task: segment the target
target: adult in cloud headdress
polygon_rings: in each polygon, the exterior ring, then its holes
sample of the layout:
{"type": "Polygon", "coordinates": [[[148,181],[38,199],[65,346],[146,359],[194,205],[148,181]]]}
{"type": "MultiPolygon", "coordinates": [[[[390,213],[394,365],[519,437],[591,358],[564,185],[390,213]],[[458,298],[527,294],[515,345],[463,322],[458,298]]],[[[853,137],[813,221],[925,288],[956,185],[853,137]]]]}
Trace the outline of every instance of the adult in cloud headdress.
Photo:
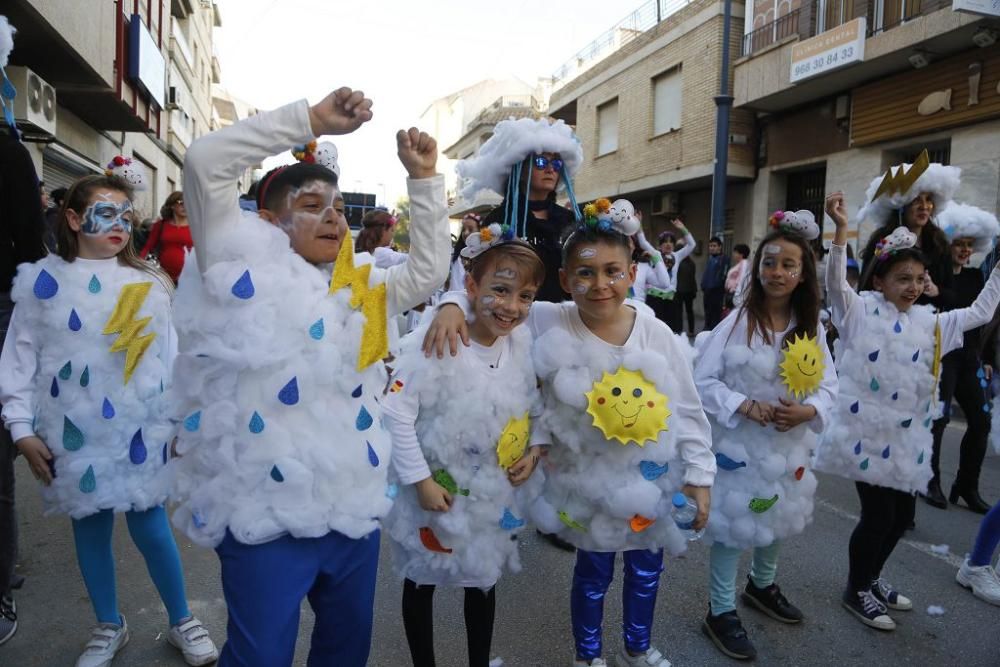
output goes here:
{"type": "Polygon", "coordinates": [[[579,141],[571,128],[561,120],[523,118],[503,121],[496,125],[493,136],[483,145],[477,156],[460,162],[456,170],[465,183],[461,193],[467,201],[472,201],[477,193],[485,189],[504,194],[503,202],[482,221],[483,226],[493,223],[507,224],[539,254],[546,268],[546,279],[537,294],[536,300],[560,302],[568,297],[559,284],[558,269],[562,266],[561,253],[562,240],[579,217],[571,180],[583,161],[583,152],[579,141]],[[565,189],[573,210],[568,210],[556,203],[556,192],[565,189]]]}

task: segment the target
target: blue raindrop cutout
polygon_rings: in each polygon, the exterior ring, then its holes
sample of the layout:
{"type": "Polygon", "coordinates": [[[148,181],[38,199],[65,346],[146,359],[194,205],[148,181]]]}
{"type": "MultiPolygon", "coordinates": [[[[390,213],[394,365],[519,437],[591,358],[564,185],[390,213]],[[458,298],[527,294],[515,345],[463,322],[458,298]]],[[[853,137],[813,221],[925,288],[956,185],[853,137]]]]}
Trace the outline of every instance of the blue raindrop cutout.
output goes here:
{"type": "Polygon", "coordinates": [[[924,460],[924,453],[925,452],[921,451],[918,457],[917,461],[918,465],[919,465],[923,464],[924,460]]]}
{"type": "Polygon", "coordinates": [[[893,401],[898,400],[898,392],[894,392],[891,397],[893,401]]]}
{"type": "Polygon", "coordinates": [[[931,424],[932,420],[930,417],[929,417],[924,420],[923,425],[925,428],[929,428],[931,424]]]}
{"type": "Polygon", "coordinates": [[[50,395],[54,398],[59,397],[59,387],[57,378],[53,377],[52,383],[50,387],[50,395]]]}
{"type": "Polygon", "coordinates": [[[284,477],[277,465],[273,465],[270,474],[271,479],[278,483],[284,482],[284,477]]]}
{"type": "Polygon", "coordinates": [[[255,411],[253,414],[249,423],[249,429],[252,433],[257,434],[261,433],[265,427],[265,423],[261,416],[255,411]]]}
{"type": "Polygon", "coordinates": [[[645,480],[652,481],[657,479],[668,472],[668,464],[664,463],[662,465],[652,461],[644,460],[639,463],[640,472],[645,480]]]}
{"type": "Polygon", "coordinates": [[[252,298],[255,293],[255,289],[250,274],[249,270],[245,270],[238,280],[233,285],[231,289],[232,294],[238,298],[245,300],[252,298]]]}
{"type": "Polygon", "coordinates": [[[914,363],[918,360],[920,354],[920,350],[919,349],[915,351],[915,352],[911,358],[914,363]]]}
{"type": "Polygon", "coordinates": [[[870,463],[868,458],[865,458],[860,464],[860,469],[864,471],[868,469],[870,463]]]}
{"type": "Polygon", "coordinates": [[[912,418],[908,418],[904,420],[903,420],[900,425],[904,428],[909,428],[912,423],[912,418]]]}
{"type": "Polygon", "coordinates": [[[878,360],[877,359],[879,355],[880,350],[876,350],[873,352],[869,353],[868,357],[870,361],[874,362],[878,360]]]}
{"type": "Polygon", "coordinates": [[[54,297],[58,291],[59,287],[58,283],[53,276],[43,269],[42,269],[37,277],[33,287],[33,293],[39,299],[44,300],[54,297]]]}
{"type": "Polygon", "coordinates": [[[860,439],[856,444],[854,448],[854,451],[855,455],[860,455],[862,450],[862,445],[860,439]]]}
{"type": "Polygon", "coordinates": [[[982,409],[983,412],[985,413],[989,413],[990,411],[990,405],[988,404],[983,404],[982,409]]]}
{"type": "Polygon", "coordinates": [[[138,465],[144,463],[147,458],[147,449],[144,442],[141,429],[139,429],[134,434],[131,441],[129,452],[130,461],[134,464],[138,465]]]}
{"type": "Polygon", "coordinates": [[[882,458],[887,460],[890,456],[890,445],[887,445],[883,450],[881,454],[882,458]]]}
{"type": "Polygon", "coordinates": [[[715,455],[718,467],[727,471],[733,471],[747,466],[746,461],[736,461],[725,454],[718,451],[715,455]]]}
{"type": "Polygon", "coordinates": [[[161,458],[163,464],[165,465],[168,460],[168,444],[164,443],[162,447],[161,458]]]}
{"type": "Polygon", "coordinates": [[[100,282],[96,275],[92,275],[92,277],[88,285],[88,291],[93,294],[96,294],[100,292],[102,287],[100,282]]]}
{"type": "Polygon", "coordinates": [[[524,520],[517,517],[513,514],[509,508],[504,508],[503,514],[499,522],[500,527],[504,530],[514,530],[521,527],[525,524],[524,520]]]}
{"type": "Polygon", "coordinates": [[[984,369],[981,367],[977,370],[976,375],[976,377],[981,379],[985,378],[985,373],[984,369]]]}
{"type": "Polygon", "coordinates": [[[880,386],[876,378],[873,377],[870,383],[870,387],[872,391],[878,391],[880,387],[880,386]]]}
{"type": "Polygon", "coordinates": [[[324,320],[321,318],[311,325],[309,329],[309,336],[315,340],[320,340],[324,337],[325,331],[324,320]]]}
{"type": "Polygon", "coordinates": [[[398,496],[399,488],[397,484],[393,483],[388,483],[385,493],[385,496],[390,499],[394,499],[398,496]]]}
{"type": "Polygon", "coordinates": [[[184,420],[183,425],[188,432],[196,432],[200,426],[201,411],[200,410],[191,414],[184,420]]]}
{"type": "Polygon", "coordinates": [[[851,413],[856,414],[859,412],[859,402],[855,401],[850,407],[850,409],[851,413]]]}
{"type": "Polygon", "coordinates": [[[68,361],[63,366],[60,370],[58,374],[60,379],[67,380],[71,377],[72,373],[72,364],[68,361]]]}
{"type": "Polygon", "coordinates": [[[66,416],[64,416],[64,421],[63,436],[62,440],[64,448],[69,451],[76,451],[82,448],[85,442],[84,433],[66,416]]]}
{"type": "Polygon", "coordinates": [[[207,524],[204,519],[199,512],[193,510],[192,515],[192,521],[196,528],[201,529],[205,528],[207,524]]]}
{"type": "Polygon", "coordinates": [[[898,319],[894,325],[893,330],[896,334],[901,333],[902,329],[900,322],[899,323],[898,319]]]}
{"type": "Polygon", "coordinates": [[[113,405],[106,396],[103,401],[102,408],[102,415],[104,419],[112,419],[115,415],[115,410],[113,405]]]}
{"type": "Polygon", "coordinates": [[[69,329],[75,332],[80,330],[82,327],[82,323],[75,309],[72,309],[69,317],[68,324],[69,329]]]}
{"type": "Polygon", "coordinates": [[[363,386],[359,384],[352,392],[351,396],[354,398],[358,398],[362,396],[363,390],[363,386]]]}
{"type": "Polygon", "coordinates": [[[879,308],[877,307],[876,306],[873,312],[873,315],[879,315],[879,308]]]}
{"type": "Polygon", "coordinates": [[[89,372],[89,366],[86,366],[81,374],[79,382],[81,387],[87,387],[89,384],[90,375],[89,372]]]}
{"type": "Polygon", "coordinates": [[[370,443],[366,442],[367,447],[368,451],[368,458],[370,463],[373,467],[377,467],[379,464],[379,459],[375,451],[370,443]]]}
{"type": "Polygon", "coordinates": [[[373,423],[373,418],[364,406],[362,405],[356,419],[356,428],[360,431],[364,431],[370,428],[373,423]]]}
{"type": "Polygon", "coordinates": [[[79,484],[79,488],[82,493],[89,494],[96,490],[96,478],[92,464],[87,469],[85,473],[81,478],[79,484]]]}
{"type": "Polygon", "coordinates": [[[299,400],[299,394],[297,382],[297,377],[293,377],[278,393],[278,398],[281,403],[289,406],[297,404],[299,400]]]}

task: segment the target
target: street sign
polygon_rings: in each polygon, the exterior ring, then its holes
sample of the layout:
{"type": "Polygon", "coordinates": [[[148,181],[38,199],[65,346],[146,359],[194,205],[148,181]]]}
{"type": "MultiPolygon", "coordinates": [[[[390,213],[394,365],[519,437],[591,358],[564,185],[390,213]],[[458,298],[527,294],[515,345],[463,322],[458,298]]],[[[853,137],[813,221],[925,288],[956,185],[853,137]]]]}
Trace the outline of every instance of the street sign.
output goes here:
{"type": "Polygon", "coordinates": [[[826,73],[863,60],[866,34],[866,18],[860,17],[814,37],[794,44],[791,53],[791,63],[790,82],[794,83],[826,73]]]}

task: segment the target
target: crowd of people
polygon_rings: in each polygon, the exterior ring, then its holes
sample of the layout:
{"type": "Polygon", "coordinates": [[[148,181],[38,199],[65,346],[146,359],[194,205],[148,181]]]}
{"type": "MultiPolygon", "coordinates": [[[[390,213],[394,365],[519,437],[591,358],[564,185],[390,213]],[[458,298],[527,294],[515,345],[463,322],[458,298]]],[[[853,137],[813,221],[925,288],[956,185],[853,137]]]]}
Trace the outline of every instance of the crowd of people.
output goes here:
{"type": "Polygon", "coordinates": [[[413,127],[395,137],[410,196],[409,249],[391,247],[398,220],[384,209],[366,213],[356,240],[347,227],[336,159],[304,159],[264,174],[249,205],[231,195],[244,168],[283,151],[316,156],[315,136],[354,133],[372,117],[372,101],[344,87],[311,106],[303,100],[250,118],[192,142],[185,160],[183,192],[170,193],[142,245],[136,245],[135,166],[125,157],[69,186],[47,224],[30,158],[14,132],[0,134],[1,314],[5,336],[0,363],[0,594],[0,644],[17,631],[13,459],[18,451],[40,483],[46,512],[69,515],[79,567],[97,622],[76,666],[105,667],[130,638],[118,601],[111,533],[120,512],[167,611],[168,639],[191,665],[291,665],[304,598],[316,613],[309,664],[364,665],[368,659],[381,532],[391,546],[393,568],[403,580],[402,620],[414,665],[435,665],[433,597],[437,586],[463,587],[469,665],[484,667],[491,661],[496,586],[502,574],[520,570],[517,537],[528,525],[577,553],[569,603],[573,665],[671,665],[653,642],[654,611],[665,555],[678,555],[703,533],[710,544],[705,635],[727,657],[752,660],[757,652],[736,609],[739,557],[753,551],[741,600],[781,623],[802,623],[803,615],[777,583],[780,546],[808,529],[821,470],[855,482],[862,513],[841,557],[849,566],[841,600],[844,608],[865,625],[887,632],[913,603],[882,575],[898,541],[912,524],[917,493],[936,508],[960,502],[986,517],[956,580],[988,602],[1000,605],[1000,580],[991,564],[1000,535],[1000,512],[979,495],[979,476],[990,435],[1000,277],[989,259],[980,270],[967,267],[972,254],[989,252],[1000,228],[994,215],[953,201],[961,172],[925,158],[873,178],[857,219],[876,229],[856,262],[848,257],[849,201],[834,191],[824,206],[836,233],[824,263],[815,216],[807,211],[776,211],[753,248],[708,238],[704,273],[695,280],[695,238],[679,218],[650,243],[639,211],[626,199],[577,202],[571,183],[584,154],[572,127],[545,118],[502,121],[476,157],[458,163],[468,201],[485,188],[504,195],[496,209],[465,215],[453,241],[435,139],[413,127]],[[221,652],[190,609],[171,523],[194,542],[217,551],[229,621],[221,652]],[[940,448],[954,396],[966,419],[960,467],[947,501],[941,489],[940,448]],[[604,604],[618,551],[624,563],[622,645],[607,649],[602,633],[604,604]],[[699,287],[704,295],[704,332],[696,337],[693,305],[699,287]]]}

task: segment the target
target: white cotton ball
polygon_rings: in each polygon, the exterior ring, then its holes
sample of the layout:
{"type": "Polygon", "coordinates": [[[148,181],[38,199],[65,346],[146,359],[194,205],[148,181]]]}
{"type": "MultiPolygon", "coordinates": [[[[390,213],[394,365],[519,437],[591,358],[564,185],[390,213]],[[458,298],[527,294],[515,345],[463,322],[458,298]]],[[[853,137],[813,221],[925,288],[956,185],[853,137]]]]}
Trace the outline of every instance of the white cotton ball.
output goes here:
{"type": "Polygon", "coordinates": [[[14,36],[17,31],[9,22],[6,16],[0,15],[0,68],[4,68],[8,65],[9,56],[13,49],[14,36]]]}
{"type": "Polygon", "coordinates": [[[927,607],[926,613],[931,616],[941,616],[945,614],[945,610],[944,607],[936,605],[931,605],[927,607]]]}
{"type": "Polygon", "coordinates": [[[763,457],[757,464],[761,477],[766,481],[771,482],[775,481],[786,474],[786,458],[779,453],[773,452],[763,457]]]}
{"type": "Polygon", "coordinates": [[[645,481],[641,483],[636,483],[626,488],[621,488],[613,491],[607,502],[608,509],[611,515],[626,520],[637,514],[651,519],[657,515],[656,508],[663,494],[656,485],[645,481]]]}

